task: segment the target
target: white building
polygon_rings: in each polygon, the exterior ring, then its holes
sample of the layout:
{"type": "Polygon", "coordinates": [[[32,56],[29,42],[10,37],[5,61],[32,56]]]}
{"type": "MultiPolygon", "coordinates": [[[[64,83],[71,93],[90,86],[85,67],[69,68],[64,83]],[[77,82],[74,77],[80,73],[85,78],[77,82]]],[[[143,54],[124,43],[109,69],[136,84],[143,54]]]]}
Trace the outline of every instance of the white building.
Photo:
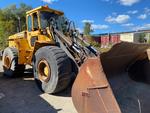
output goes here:
{"type": "Polygon", "coordinates": [[[122,41],[133,42],[137,43],[146,42],[150,42],[150,30],[140,30],[142,31],[130,32],[126,32],[120,33],[120,40],[122,41]]]}

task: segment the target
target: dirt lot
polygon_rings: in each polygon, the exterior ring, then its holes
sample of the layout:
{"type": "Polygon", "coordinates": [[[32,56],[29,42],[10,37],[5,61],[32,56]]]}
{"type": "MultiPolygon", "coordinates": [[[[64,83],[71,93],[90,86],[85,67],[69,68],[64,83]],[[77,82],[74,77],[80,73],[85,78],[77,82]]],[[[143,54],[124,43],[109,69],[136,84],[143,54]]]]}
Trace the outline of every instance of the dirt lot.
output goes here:
{"type": "Polygon", "coordinates": [[[73,105],[70,95],[70,89],[72,88],[68,88],[67,90],[62,93],[55,95],[51,95],[43,93],[38,89],[34,81],[32,73],[28,73],[19,77],[15,78],[8,78],[3,76],[2,67],[0,61],[0,113],[77,113],[73,105]]]}

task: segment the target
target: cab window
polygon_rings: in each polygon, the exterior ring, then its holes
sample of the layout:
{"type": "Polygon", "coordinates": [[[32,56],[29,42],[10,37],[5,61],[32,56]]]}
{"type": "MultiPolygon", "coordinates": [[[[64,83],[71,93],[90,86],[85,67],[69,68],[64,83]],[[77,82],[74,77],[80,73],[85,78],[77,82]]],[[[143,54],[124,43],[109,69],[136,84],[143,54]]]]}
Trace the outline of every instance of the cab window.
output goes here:
{"type": "Polygon", "coordinates": [[[32,31],[32,20],[30,14],[28,17],[28,30],[29,32],[32,31]]]}
{"type": "Polygon", "coordinates": [[[33,25],[33,30],[35,31],[39,29],[38,22],[38,18],[37,13],[34,13],[33,16],[33,22],[34,20],[33,25]]]}

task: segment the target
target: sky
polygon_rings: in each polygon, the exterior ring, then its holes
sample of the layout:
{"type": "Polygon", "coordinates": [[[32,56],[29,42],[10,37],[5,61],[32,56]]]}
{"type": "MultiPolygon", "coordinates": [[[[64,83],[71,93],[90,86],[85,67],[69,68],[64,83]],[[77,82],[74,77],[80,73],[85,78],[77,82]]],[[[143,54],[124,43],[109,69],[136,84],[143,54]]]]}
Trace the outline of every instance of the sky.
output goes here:
{"type": "Polygon", "coordinates": [[[84,24],[86,22],[90,22],[92,26],[93,32],[94,30],[93,34],[110,33],[121,32],[134,31],[141,30],[150,29],[150,0],[0,0],[0,8],[4,8],[12,4],[17,4],[18,7],[20,3],[26,3],[26,4],[31,6],[34,8],[43,5],[49,5],[50,8],[52,8],[63,11],[64,12],[66,17],[71,20],[74,21],[77,28],[80,32],[83,32],[84,24]]]}

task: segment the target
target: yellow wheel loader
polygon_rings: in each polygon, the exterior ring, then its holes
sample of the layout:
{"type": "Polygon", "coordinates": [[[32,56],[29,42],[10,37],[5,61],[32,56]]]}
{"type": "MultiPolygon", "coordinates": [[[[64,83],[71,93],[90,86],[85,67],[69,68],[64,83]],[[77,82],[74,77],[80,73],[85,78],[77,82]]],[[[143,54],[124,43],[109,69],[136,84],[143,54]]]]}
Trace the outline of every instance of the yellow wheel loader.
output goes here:
{"type": "Polygon", "coordinates": [[[83,39],[75,28],[74,23],[64,18],[64,13],[60,11],[54,10],[46,6],[42,6],[29,11],[26,14],[26,21],[27,29],[19,33],[13,35],[8,38],[9,46],[3,51],[2,56],[3,67],[4,71],[4,75],[12,77],[18,74],[22,74],[27,64],[32,66],[35,80],[42,90],[47,93],[56,93],[61,91],[68,87],[72,79],[76,78],[72,88],[72,99],[76,109],[77,109],[78,113],[146,113],[150,112],[149,104],[150,98],[150,85],[149,87],[150,79],[150,70],[149,57],[150,53],[148,49],[150,45],[146,44],[136,44],[124,42],[118,44],[113,47],[109,52],[100,54],[93,47],[83,40],[83,39]]]}

